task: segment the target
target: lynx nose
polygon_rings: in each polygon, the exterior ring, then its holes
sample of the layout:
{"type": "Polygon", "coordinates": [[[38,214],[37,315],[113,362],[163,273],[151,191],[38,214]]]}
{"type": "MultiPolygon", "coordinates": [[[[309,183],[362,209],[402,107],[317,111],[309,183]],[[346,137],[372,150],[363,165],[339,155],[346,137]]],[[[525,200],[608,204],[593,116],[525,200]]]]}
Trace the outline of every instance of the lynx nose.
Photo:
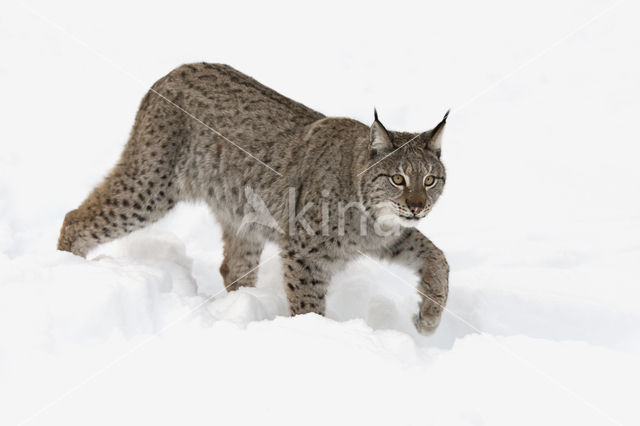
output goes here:
{"type": "Polygon", "coordinates": [[[411,200],[407,200],[407,206],[413,215],[418,215],[424,208],[424,203],[423,203],[419,201],[411,200]]]}
{"type": "Polygon", "coordinates": [[[423,209],[423,207],[421,206],[409,206],[409,209],[413,215],[418,215],[423,209]]]}

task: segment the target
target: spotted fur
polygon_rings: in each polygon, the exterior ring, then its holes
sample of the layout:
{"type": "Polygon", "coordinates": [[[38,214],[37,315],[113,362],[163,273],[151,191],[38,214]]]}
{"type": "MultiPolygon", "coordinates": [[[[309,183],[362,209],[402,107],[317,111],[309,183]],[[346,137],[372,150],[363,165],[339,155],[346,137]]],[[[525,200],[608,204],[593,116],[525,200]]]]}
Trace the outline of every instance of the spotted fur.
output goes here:
{"type": "Polygon", "coordinates": [[[365,254],[403,263],[419,275],[418,289],[423,298],[414,320],[419,331],[430,332],[436,328],[447,299],[448,267],[444,254],[413,226],[431,210],[443,189],[446,177],[440,158],[441,137],[446,118],[431,131],[419,134],[387,131],[376,116],[372,127],[347,118],[329,118],[285,97],[228,66],[202,63],[181,66],[155,83],[143,99],[128,142],[118,163],[80,206],[65,216],[57,247],[84,257],[92,248],[159,220],[180,201],[205,200],[223,228],[224,259],[220,268],[227,290],[256,284],[257,266],[266,240],[279,244],[291,314],[325,312],[326,294],[331,277],[350,260],[365,254]],[[274,222],[246,221],[254,208],[249,193],[258,196],[274,222]],[[404,186],[394,185],[390,177],[400,172],[407,182],[404,186]],[[424,178],[430,175],[436,179],[433,186],[425,187],[424,178]]]}

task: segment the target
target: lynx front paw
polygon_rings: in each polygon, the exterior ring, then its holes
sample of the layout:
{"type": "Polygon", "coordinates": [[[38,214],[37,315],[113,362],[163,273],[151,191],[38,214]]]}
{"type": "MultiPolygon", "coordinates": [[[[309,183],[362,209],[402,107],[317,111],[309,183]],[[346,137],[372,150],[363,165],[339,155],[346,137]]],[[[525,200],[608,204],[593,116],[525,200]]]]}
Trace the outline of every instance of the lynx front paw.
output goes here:
{"type": "Polygon", "coordinates": [[[432,301],[426,301],[421,304],[419,312],[413,318],[415,327],[419,333],[426,335],[432,334],[437,328],[440,322],[442,313],[443,307],[432,301]]]}

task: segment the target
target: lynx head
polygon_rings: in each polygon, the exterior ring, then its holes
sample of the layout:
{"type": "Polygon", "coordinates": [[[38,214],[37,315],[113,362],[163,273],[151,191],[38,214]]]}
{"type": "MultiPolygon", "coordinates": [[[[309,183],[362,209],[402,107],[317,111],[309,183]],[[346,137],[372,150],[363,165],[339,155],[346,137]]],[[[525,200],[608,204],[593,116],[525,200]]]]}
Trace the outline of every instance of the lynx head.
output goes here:
{"type": "Polygon", "coordinates": [[[432,208],[442,192],[446,178],[444,166],[440,160],[441,144],[447,117],[448,111],[440,123],[431,130],[420,134],[388,131],[378,119],[377,114],[374,110],[374,119],[370,132],[368,169],[363,173],[360,187],[363,205],[377,218],[385,218],[403,226],[415,226],[419,220],[425,217],[432,208]]]}

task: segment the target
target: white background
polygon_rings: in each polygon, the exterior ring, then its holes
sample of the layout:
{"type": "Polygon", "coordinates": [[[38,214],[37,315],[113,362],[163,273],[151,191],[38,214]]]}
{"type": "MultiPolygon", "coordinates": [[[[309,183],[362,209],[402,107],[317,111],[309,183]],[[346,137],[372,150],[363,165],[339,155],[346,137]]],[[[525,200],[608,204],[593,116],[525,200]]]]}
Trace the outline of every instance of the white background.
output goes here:
{"type": "Polygon", "coordinates": [[[638,7],[635,1],[595,0],[582,1],[320,2],[111,2],[10,0],[1,3],[0,22],[0,424],[319,424],[338,423],[471,425],[522,424],[638,424],[637,399],[640,376],[640,168],[640,77],[638,7]],[[228,63],[278,91],[329,116],[348,116],[370,123],[374,104],[388,129],[414,131],[430,129],[452,107],[442,150],[449,177],[443,198],[420,229],[445,251],[452,268],[449,310],[435,336],[418,336],[410,321],[416,311],[415,278],[401,267],[361,260],[333,279],[326,319],[312,314],[289,319],[274,246],[264,252],[258,288],[222,293],[220,229],[203,205],[182,205],[156,225],[96,250],[88,261],[54,249],[64,214],[77,206],[114,165],[127,138],[139,102],[153,82],[180,64],[200,61],[228,63]]]}

